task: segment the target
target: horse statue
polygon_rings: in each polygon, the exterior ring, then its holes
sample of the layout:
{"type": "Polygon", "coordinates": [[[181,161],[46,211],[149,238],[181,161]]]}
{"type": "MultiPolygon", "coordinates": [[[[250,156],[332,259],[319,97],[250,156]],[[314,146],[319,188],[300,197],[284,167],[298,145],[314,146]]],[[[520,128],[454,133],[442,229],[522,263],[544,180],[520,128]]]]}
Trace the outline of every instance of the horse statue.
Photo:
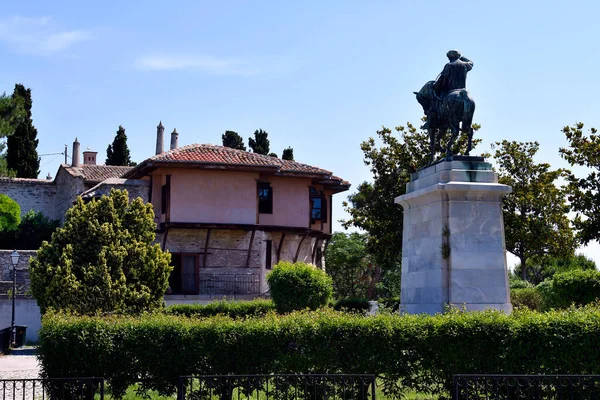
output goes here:
{"type": "Polygon", "coordinates": [[[413,92],[416,96],[417,100],[422,106],[427,116],[427,129],[430,139],[430,157],[429,164],[433,163],[435,154],[437,150],[444,150],[441,146],[441,139],[450,129],[451,137],[446,147],[446,160],[450,160],[453,154],[452,148],[461,130],[468,135],[468,145],[466,153],[464,155],[468,156],[472,148],[472,138],[473,134],[472,121],[475,109],[475,102],[470,96],[466,89],[457,89],[449,91],[443,98],[438,99],[434,90],[434,85],[435,81],[428,81],[419,92],[413,92]]]}

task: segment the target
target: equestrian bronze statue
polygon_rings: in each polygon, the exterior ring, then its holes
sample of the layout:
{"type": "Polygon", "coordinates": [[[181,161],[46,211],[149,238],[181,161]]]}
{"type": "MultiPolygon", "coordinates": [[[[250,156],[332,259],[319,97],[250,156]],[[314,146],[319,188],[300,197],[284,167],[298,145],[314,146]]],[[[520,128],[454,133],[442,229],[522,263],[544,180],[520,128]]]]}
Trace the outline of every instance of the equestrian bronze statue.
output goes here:
{"type": "Polygon", "coordinates": [[[466,81],[467,73],[473,68],[473,62],[468,59],[455,50],[451,50],[447,54],[449,61],[436,80],[427,82],[419,92],[414,92],[418,101],[422,106],[427,117],[427,121],[422,128],[427,130],[430,138],[430,164],[433,163],[435,154],[438,149],[442,150],[441,145],[441,138],[450,130],[451,136],[446,146],[446,160],[452,159],[452,148],[460,132],[466,133],[468,137],[468,147],[465,155],[469,156],[472,146],[473,129],[471,125],[475,108],[475,103],[466,90],[466,81]]]}

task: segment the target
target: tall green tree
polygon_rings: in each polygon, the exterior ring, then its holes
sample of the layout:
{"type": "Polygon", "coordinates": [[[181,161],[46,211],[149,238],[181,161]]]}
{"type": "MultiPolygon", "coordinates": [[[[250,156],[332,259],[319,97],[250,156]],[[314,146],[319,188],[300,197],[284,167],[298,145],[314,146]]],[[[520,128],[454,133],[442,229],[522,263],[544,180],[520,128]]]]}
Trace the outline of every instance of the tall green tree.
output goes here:
{"type": "Polygon", "coordinates": [[[583,133],[584,123],[578,123],[573,126],[564,126],[563,131],[569,143],[568,147],[559,149],[560,154],[572,166],[579,166],[585,168],[587,175],[580,178],[570,173],[568,180],[569,201],[572,209],[576,214],[574,225],[578,232],[578,237],[582,243],[586,244],[594,240],[600,240],[600,136],[595,128],[591,128],[588,136],[583,133]]]}
{"type": "Polygon", "coordinates": [[[37,151],[38,142],[36,129],[33,125],[31,112],[32,104],[31,89],[27,89],[21,84],[16,84],[12,97],[12,108],[24,110],[24,117],[17,120],[13,120],[14,131],[7,139],[7,152],[6,156],[7,168],[15,171],[17,177],[24,178],[37,178],[39,171],[39,159],[37,151]]]}
{"type": "MultiPolygon", "coordinates": [[[[403,212],[402,207],[394,203],[394,198],[406,193],[406,185],[410,180],[410,174],[427,165],[429,160],[429,135],[408,122],[407,127],[399,126],[395,128],[396,135],[390,128],[383,127],[377,133],[379,144],[372,137],[360,144],[364,155],[364,163],[370,168],[373,178],[372,182],[364,182],[359,185],[356,193],[351,194],[343,205],[350,216],[349,220],[341,221],[345,228],[353,226],[361,229],[367,233],[367,248],[377,268],[381,268],[383,275],[383,286],[380,286],[383,295],[397,295],[399,291],[399,283],[403,226],[403,212]]],[[[453,150],[456,155],[466,151],[467,138],[461,135],[455,143],[453,150]]],[[[475,139],[473,145],[476,146],[481,140],[475,139]]],[[[474,130],[479,130],[479,125],[473,124],[474,130]]],[[[443,157],[443,152],[438,152],[437,158],[443,157]]]]}
{"type": "Polygon", "coordinates": [[[130,202],[127,191],[113,190],[108,195],[85,204],[80,197],[67,213],[64,225],[55,231],[50,242],[44,242],[30,265],[31,290],[43,314],[49,309],[67,310],[80,314],[94,314],[98,312],[138,313],[162,308],[164,294],[168,286],[168,278],[171,271],[170,254],[161,250],[160,245],[154,243],[156,226],[152,204],[145,204],[140,197],[130,202]]]}
{"type": "Polygon", "coordinates": [[[367,295],[367,291],[372,275],[371,264],[369,260],[369,255],[366,246],[366,236],[355,232],[348,234],[341,232],[337,232],[333,234],[326,251],[325,258],[326,272],[333,278],[333,284],[334,294],[336,298],[359,297],[364,299],[367,295]]]}
{"type": "Polygon", "coordinates": [[[113,141],[112,144],[109,144],[107,151],[106,165],[121,166],[134,166],[137,164],[131,161],[130,155],[130,151],[127,144],[127,137],[124,128],[120,125],[113,141]]]}
{"type": "Polygon", "coordinates": [[[17,228],[20,223],[21,219],[21,210],[19,204],[7,195],[0,194],[0,231],[11,231],[17,228]]]}
{"type": "Polygon", "coordinates": [[[8,168],[6,157],[6,143],[3,139],[13,134],[15,126],[24,117],[25,113],[23,107],[23,101],[13,101],[12,97],[8,96],[4,93],[0,95],[0,177],[16,177],[16,172],[8,168]]]}
{"type": "Polygon", "coordinates": [[[247,150],[242,137],[236,132],[227,130],[222,136],[222,142],[223,146],[231,148],[245,151],[247,150]]]}
{"type": "Polygon", "coordinates": [[[498,169],[498,182],[512,187],[512,192],[503,198],[503,206],[506,248],[520,259],[522,279],[527,279],[527,263],[530,258],[548,255],[556,257],[572,257],[577,244],[568,216],[569,208],[564,190],[556,185],[557,179],[568,177],[568,171],[562,169],[552,170],[549,163],[536,163],[533,158],[539,149],[539,142],[521,142],[504,140],[493,145],[495,152],[494,156],[498,169]]]}
{"type": "Polygon", "coordinates": [[[283,160],[287,160],[294,161],[294,159],[293,148],[289,147],[288,148],[283,150],[282,157],[283,160]]]}
{"type": "MultiPolygon", "coordinates": [[[[551,279],[556,274],[574,270],[596,270],[597,266],[595,262],[584,255],[580,254],[571,257],[557,257],[546,255],[539,257],[534,257],[528,262],[527,271],[527,280],[535,285],[539,284],[547,279],[551,279]]],[[[513,275],[522,279],[522,269],[520,264],[515,267],[513,275]]]]}
{"type": "Polygon", "coordinates": [[[270,147],[270,142],[268,138],[268,133],[261,129],[254,131],[254,138],[250,137],[249,140],[249,146],[252,150],[255,153],[264,155],[268,155],[270,147]]]}

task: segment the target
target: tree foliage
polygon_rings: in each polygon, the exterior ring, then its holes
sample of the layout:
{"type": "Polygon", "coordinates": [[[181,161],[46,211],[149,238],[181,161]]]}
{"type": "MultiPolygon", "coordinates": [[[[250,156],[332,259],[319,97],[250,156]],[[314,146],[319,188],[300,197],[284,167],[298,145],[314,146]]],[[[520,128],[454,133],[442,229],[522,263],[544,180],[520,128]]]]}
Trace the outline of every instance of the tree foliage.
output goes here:
{"type": "Polygon", "coordinates": [[[249,147],[253,150],[251,151],[258,154],[267,155],[271,152],[269,150],[270,148],[270,142],[268,138],[268,133],[261,129],[254,131],[254,138],[250,137],[249,140],[249,147]]]}
{"type": "Polygon", "coordinates": [[[577,244],[567,215],[569,211],[564,190],[554,184],[559,178],[568,176],[568,172],[563,169],[552,170],[548,163],[536,163],[533,158],[539,149],[539,142],[521,142],[505,140],[494,144],[495,152],[494,156],[498,167],[498,182],[512,187],[512,192],[503,198],[503,207],[506,249],[520,258],[522,279],[527,279],[527,262],[531,257],[548,255],[559,257],[572,257],[577,244]]]}
{"type": "Polygon", "coordinates": [[[336,232],[333,235],[327,247],[325,258],[325,264],[327,269],[327,273],[332,277],[334,294],[338,298],[359,297],[364,299],[367,295],[367,291],[372,274],[371,265],[366,246],[366,240],[365,236],[355,232],[348,234],[341,232],[336,232]]]}
{"type": "Polygon", "coordinates": [[[578,232],[578,236],[582,243],[586,244],[594,240],[600,240],[600,136],[595,128],[590,128],[590,135],[583,135],[584,123],[578,123],[573,126],[564,126],[563,131],[569,143],[569,147],[559,149],[561,156],[573,166],[586,167],[588,174],[582,178],[577,178],[574,174],[569,174],[568,197],[572,210],[577,213],[573,223],[578,232]]]}
{"type": "Polygon", "coordinates": [[[242,137],[236,132],[227,130],[222,136],[222,142],[223,146],[231,148],[245,151],[247,150],[242,137]]]}
{"type": "MultiPolygon", "coordinates": [[[[371,170],[373,181],[359,184],[357,192],[350,195],[347,202],[343,203],[345,209],[350,215],[350,219],[341,222],[345,228],[354,226],[367,232],[367,249],[373,257],[372,261],[383,271],[383,286],[380,285],[380,296],[397,296],[399,292],[399,284],[403,221],[403,208],[393,202],[396,197],[405,194],[407,184],[410,180],[410,174],[426,166],[429,160],[429,135],[408,122],[407,127],[399,126],[395,130],[399,137],[388,128],[384,127],[376,133],[380,143],[379,146],[373,137],[361,143],[361,148],[364,154],[364,162],[371,170]]],[[[455,154],[461,154],[466,150],[467,138],[461,135],[457,140],[453,149],[455,154]]],[[[436,154],[437,159],[443,157],[445,153],[441,151],[436,154]]],[[[473,143],[474,148],[481,140],[476,138],[473,143]]],[[[473,128],[477,131],[480,127],[474,123],[473,128]]]]}
{"type": "MultiPolygon", "coordinates": [[[[547,279],[551,279],[556,274],[574,270],[593,270],[597,269],[595,262],[584,255],[580,254],[571,257],[555,257],[548,255],[540,257],[533,257],[527,265],[527,282],[536,285],[547,279]]],[[[511,278],[518,277],[523,283],[522,277],[522,268],[520,264],[515,267],[514,271],[511,275],[511,278]]]]}
{"type": "Polygon", "coordinates": [[[137,164],[131,161],[130,152],[127,143],[127,137],[124,128],[120,125],[113,141],[112,144],[109,144],[107,151],[106,165],[121,166],[134,166],[137,164]]]}
{"type": "Polygon", "coordinates": [[[170,254],[163,252],[158,244],[152,244],[155,238],[154,213],[151,204],[144,204],[140,197],[130,202],[127,192],[112,189],[109,195],[85,204],[80,197],[77,202],[67,213],[64,226],[57,229],[49,243],[45,242],[38,251],[30,266],[31,290],[43,314],[50,308],[58,310],[68,310],[81,314],[92,314],[100,312],[138,313],[162,307],[164,293],[168,286],[170,254]]]}
{"type": "Polygon", "coordinates": [[[293,148],[289,147],[288,148],[283,150],[282,157],[283,160],[287,160],[294,161],[294,159],[293,148]]]}
{"type": "Polygon", "coordinates": [[[60,220],[51,220],[40,211],[36,212],[30,209],[22,218],[20,223],[16,229],[8,231],[0,232],[0,248],[9,249],[36,250],[40,247],[43,241],[49,241],[53,232],[57,229],[60,224],[60,220]]]}
{"type": "Polygon", "coordinates": [[[0,232],[11,231],[17,228],[21,220],[21,210],[19,204],[8,196],[0,193],[0,232]]]}
{"type": "Polygon", "coordinates": [[[23,110],[24,114],[18,118],[13,118],[11,123],[14,128],[13,132],[7,139],[7,152],[6,156],[7,168],[16,172],[16,176],[22,178],[37,178],[39,171],[39,159],[37,151],[38,142],[36,129],[33,125],[31,112],[32,104],[31,89],[27,89],[21,84],[16,84],[11,100],[12,104],[11,107],[15,110],[23,110]]]}

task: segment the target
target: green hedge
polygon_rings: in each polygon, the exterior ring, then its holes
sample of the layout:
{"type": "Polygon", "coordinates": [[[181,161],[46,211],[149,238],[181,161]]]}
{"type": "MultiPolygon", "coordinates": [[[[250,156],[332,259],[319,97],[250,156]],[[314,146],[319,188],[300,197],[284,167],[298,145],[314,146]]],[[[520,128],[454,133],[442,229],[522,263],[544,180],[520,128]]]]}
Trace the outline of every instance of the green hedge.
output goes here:
{"type": "Polygon", "coordinates": [[[553,305],[560,308],[564,308],[568,307],[572,304],[579,305],[584,305],[594,302],[600,298],[600,271],[594,270],[574,270],[558,274],[555,274],[552,280],[553,305]]]}
{"type": "Polygon", "coordinates": [[[276,311],[274,304],[271,300],[263,299],[248,301],[217,301],[205,305],[199,304],[178,304],[169,306],[165,309],[165,313],[169,315],[183,315],[189,317],[210,317],[220,315],[227,316],[233,318],[241,318],[253,316],[262,316],[272,311],[276,311]]]}
{"type": "Polygon", "coordinates": [[[359,313],[364,315],[368,312],[370,308],[370,304],[367,299],[359,298],[347,298],[345,299],[340,299],[333,302],[332,306],[334,310],[342,311],[359,313]]]}
{"type": "Polygon", "coordinates": [[[532,287],[528,288],[514,288],[510,289],[510,296],[513,307],[526,307],[532,310],[541,311],[544,307],[544,300],[542,294],[535,288],[532,287]]]}
{"type": "Polygon", "coordinates": [[[498,312],[452,313],[437,316],[385,315],[366,317],[325,309],[314,312],[299,312],[281,316],[271,313],[264,317],[239,320],[223,317],[200,319],[161,315],[141,317],[79,317],[59,315],[45,315],[38,350],[44,376],[51,377],[86,376],[105,376],[117,396],[130,385],[139,381],[142,389],[155,389],[165,394],[174,392],[178,376],[187,374],[326,373],[374,373],[383,378],[385,390],[397,393],[399,388],[447,394],[455,373],[600,374],[600,347],[597,343],[600,332],[600,310],[589,307],[581,310],[555,311],[543,314],[524,310],[508,316],[498,312]]]}

